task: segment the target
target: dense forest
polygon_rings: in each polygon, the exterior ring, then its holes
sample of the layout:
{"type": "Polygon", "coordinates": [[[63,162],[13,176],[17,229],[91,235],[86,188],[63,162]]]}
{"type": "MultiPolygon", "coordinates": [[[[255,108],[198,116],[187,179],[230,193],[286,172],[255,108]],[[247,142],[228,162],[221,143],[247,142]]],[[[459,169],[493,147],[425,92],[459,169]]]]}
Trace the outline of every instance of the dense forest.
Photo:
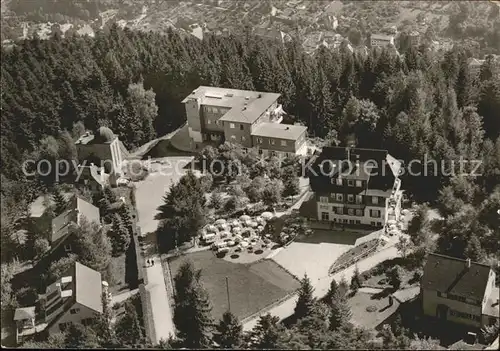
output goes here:
{"type": "MultiPolygon", "coordinates": [[[[181,100],[199,85],[208,85],[282,93],[281,103],[294,120],[308,125],[310,135],[323,137],[335,135],[341,141],[354,134],[360,147],[386,148],[396,157],[406,161],[427,158],[446,162],[446,167],[438,166],[439,176],[415,177],[403,175],[405,188],[416,200],[435,201],[441,188],[450,184],[456,188],[454,196],[474,205],[482,203],[500,181],[500,126],[498,115],[500,108],[500,84],[498,68],[492,56],[487,59],[477,78],[472,76],[468,66],[469,52],[458,47],[440,56],[429,51],[425,46],[411,47],[401,56],[389,49],[377,50],[367,53],[351,52],[345,45],[334,51],[323,48],[313,57],[306,55],[296,40],[284,46],[254,37],[249,30],[242,36],[208,36],[202,41],[170,31],[166,35],[122,30],[114,26],[110,30],[97,33],[95,38],[73,36],[63,39],[56,34],[51,40],[27,40],[2,53],[1,139],[2,207],[17,208],[28,202],[32,188],[18,182],[23,179],[21,164],[24,159],[42,154],[54,156],[52,139],[59,138],[60,154],[72,154],[67,132],[83,123],[89,130],[105,124],[118,134],[128,148],[133,148],[175,129],[184,123],[185,117],[181,100]],[[478,191],[473,195],[465,194],[463,183],[450,181],[450,169],[457,169],[460,158],[482,161],[481,176],[466,181],[478,191]]],[[[23,213],[22,208],[13,212],[23,213]]]]}

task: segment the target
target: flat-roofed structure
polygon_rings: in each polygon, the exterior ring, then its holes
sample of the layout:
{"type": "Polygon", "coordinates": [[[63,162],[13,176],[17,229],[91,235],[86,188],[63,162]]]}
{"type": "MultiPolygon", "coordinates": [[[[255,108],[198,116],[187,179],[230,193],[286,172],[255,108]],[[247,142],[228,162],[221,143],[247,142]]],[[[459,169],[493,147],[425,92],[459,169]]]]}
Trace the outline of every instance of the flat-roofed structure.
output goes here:
{"type": "Polygon", "coordinates": [[[212,142],[221,143],[225,141],[239,144],[245,148],[257,147],[260,153],[271,153],[298,154],[307,152],[306,141],[306,127],[280,124],[285,113],[278,101],[280,94],[276,93],[220,88],[216,87],[200,86],[181,102],[185,103],[189,136],[194,143],[212,142]]]}

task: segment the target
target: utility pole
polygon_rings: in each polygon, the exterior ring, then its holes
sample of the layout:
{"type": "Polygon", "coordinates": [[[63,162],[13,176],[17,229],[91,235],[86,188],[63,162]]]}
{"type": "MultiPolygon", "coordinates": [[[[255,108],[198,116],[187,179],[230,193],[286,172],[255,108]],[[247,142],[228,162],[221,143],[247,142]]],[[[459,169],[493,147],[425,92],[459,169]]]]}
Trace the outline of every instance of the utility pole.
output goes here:
{"type": "Polygon", "coordinates": [[[227,276],[225,277],[226,283],[227,298],[228,304],[228,311],[232,310],[231,309],[230,302],[229,287],[228,282],[228,278],[227,276]]]}

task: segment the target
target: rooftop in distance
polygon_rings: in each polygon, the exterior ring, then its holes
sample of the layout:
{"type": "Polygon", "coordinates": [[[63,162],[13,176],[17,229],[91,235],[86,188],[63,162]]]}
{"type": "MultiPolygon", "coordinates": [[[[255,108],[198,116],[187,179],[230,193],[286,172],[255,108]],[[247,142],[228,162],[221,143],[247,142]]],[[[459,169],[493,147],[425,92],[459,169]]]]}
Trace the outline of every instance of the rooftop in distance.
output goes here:
{"type": "Polygon", "coordinates": [[[371,39],[382,40],[388,40],[388,41],[393,39],[394,37],[391,35],[387,35],[383,34],[373,33],[370,37],[371,39]]]}

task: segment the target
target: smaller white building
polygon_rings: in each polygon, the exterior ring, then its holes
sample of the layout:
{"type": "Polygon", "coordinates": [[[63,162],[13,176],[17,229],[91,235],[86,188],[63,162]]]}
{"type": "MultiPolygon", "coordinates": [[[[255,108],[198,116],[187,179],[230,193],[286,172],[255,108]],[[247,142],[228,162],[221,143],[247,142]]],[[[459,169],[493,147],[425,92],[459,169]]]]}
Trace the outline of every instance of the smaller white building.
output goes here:
{"type": "Polygon", "coordinates": [[[385,47],[388,45],[394,45],[394,36],[390,35],[378,34],[371,34],[370,39],[370,43],[371,47],[385,47]]]}

